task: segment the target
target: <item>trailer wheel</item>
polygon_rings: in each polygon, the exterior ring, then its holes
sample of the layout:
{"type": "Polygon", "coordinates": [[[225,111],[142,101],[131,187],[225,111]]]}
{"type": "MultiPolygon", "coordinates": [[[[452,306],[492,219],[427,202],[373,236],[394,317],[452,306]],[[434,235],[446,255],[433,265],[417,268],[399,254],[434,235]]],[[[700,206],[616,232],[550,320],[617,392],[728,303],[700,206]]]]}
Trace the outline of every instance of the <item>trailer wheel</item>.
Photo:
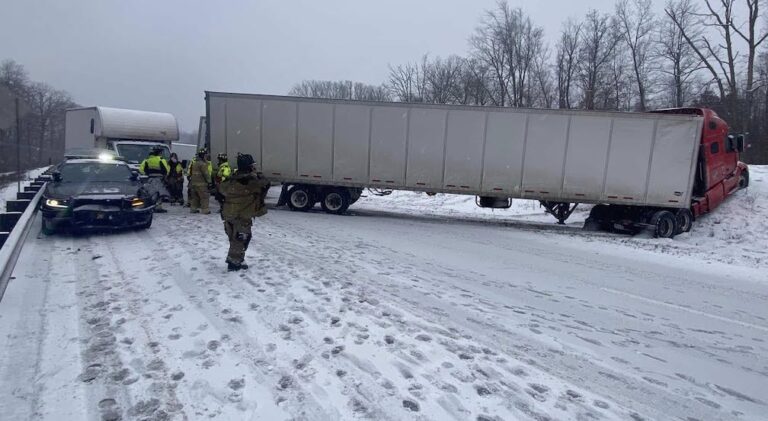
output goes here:
{"type": "Polygon", "coordinates": [[[349,193],[344,189],[331,189],[326,192],[321,202],[321,207],[326,213],[335,214],[342,214],[347,210],[351,203],[349,193]]]}
{"type": "Polygon", "coordinates": [[[692,212],[688,209],[681,209],[676,212],[676,223],[677,229],[676,234],[688,232],[691,230],[693,221],[693,216],[692,212]]]}
{"type": "Polygon", "coordinates": [[[294,211],[309,211],[314,205],[315,201],[311,191],[307,186],[297,185],[290,188],[288,192],[288,199],[287,203],[290,209],[294,211]]]}
{"type": "Polygon", "coordinates": [[[743,189],[749,186],[749,175],[748,171],[743,171],[740,176],[738,185],[740,189],[743,189]]]}
{"type": "Polygon", "coordinates": [[[651,218],[650,223],[654,232],[654,237],[661,238],[670,238],[674,237],[677,231],[677,221],[674,214],[671,212],[666,210],[662,210],[654,213],[651,218]]]}

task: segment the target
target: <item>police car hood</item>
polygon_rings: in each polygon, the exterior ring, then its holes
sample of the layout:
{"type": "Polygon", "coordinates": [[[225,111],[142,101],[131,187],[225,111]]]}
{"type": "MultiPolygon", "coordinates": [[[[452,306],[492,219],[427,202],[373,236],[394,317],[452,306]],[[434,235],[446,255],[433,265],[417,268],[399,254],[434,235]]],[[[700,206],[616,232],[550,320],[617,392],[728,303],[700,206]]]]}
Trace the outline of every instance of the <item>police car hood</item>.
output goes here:
{"type": "Polygon", "coordinates": [[[124,182],[91,182],[86,184],[61,182],[59,183],[48,183],[46,191],[46,197],[62,199],[86,195],[89,196],[136,196],[139,189],[138,183],[124,182]]]}

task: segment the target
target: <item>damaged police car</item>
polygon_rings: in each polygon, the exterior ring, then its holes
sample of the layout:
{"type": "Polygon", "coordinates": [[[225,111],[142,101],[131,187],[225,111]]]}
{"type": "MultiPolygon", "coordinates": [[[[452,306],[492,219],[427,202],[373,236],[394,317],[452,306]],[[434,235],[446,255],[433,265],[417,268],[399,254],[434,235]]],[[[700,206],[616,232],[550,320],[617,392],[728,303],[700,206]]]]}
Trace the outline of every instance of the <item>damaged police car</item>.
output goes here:
{"type": "Polygon", "coordinates": [[[120,228],[134,228],[145,229],[151,226],[155,204],[143,185],[138,173],[132,171],[127,163],[111,155],[103,154],[97,157],[70,157],[58,165],[52,175],[53,180],[46,185],[40,207],[42,215],[43,233],[49,235],[61,228],[68,228],[75,232],[89,230],[120,228]]]}

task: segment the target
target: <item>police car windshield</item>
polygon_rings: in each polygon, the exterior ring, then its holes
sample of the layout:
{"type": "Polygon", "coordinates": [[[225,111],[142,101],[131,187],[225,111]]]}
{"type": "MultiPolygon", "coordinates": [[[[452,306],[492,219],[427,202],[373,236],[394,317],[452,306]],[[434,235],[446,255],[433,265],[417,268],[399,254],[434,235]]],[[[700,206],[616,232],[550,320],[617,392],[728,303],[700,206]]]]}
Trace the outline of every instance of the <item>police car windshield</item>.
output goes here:
{"type": "Polygon", "coordinates": [[[72,182],[76,183],[91,182],[124,182],[129,180],[132,174],[129,168],[123,163],[114,163],[89,162],[85,163],[68,163],[61,166],[59,170],[63,182],[72,182]]]}
{"type": "MultiPolygon", "coordinates": [[[[118,155],[119,155],[131,163],[139,163],[148,157],[154,148],[159,147],[155,144],[150,144],[146,145],[138,144],[120,144],[116,146],[118,155]]],[[[161,147],[163,152],[162,153],[163,157],[167,160],[170,154],[168,147],[161,147]]]]}

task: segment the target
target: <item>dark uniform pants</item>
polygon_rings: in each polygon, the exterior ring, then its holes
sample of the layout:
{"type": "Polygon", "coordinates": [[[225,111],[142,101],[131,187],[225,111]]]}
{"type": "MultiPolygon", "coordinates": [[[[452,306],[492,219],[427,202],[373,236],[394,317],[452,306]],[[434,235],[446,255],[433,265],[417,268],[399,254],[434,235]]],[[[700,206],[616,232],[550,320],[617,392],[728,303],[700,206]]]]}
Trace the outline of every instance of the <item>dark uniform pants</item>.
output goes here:
{"type": "Polygon", "coordinates": [[[245,254],[252,237],[252,220],[248,219],[238,219],[224,220],[224,227],[230,244],[226,262],[237,264],[241,264],[244,260],[245,254]]]}
{"type": "Polygon", "coordinates": [[[206,214],[210,213],[209,207],[210,193],[208,187],[203,185],[204,186],[193,185],[191,188],[191,195],[189,199],[190,203],[190,206],[193,211],[199,210],[206,214]]]}
{"type": "Polygon", "coordinates": [[[183,203],[183,178],[179,177],[167,177],[167,184],[168,188],[171,198],[171,203],[176,202],[183,203]]]}

